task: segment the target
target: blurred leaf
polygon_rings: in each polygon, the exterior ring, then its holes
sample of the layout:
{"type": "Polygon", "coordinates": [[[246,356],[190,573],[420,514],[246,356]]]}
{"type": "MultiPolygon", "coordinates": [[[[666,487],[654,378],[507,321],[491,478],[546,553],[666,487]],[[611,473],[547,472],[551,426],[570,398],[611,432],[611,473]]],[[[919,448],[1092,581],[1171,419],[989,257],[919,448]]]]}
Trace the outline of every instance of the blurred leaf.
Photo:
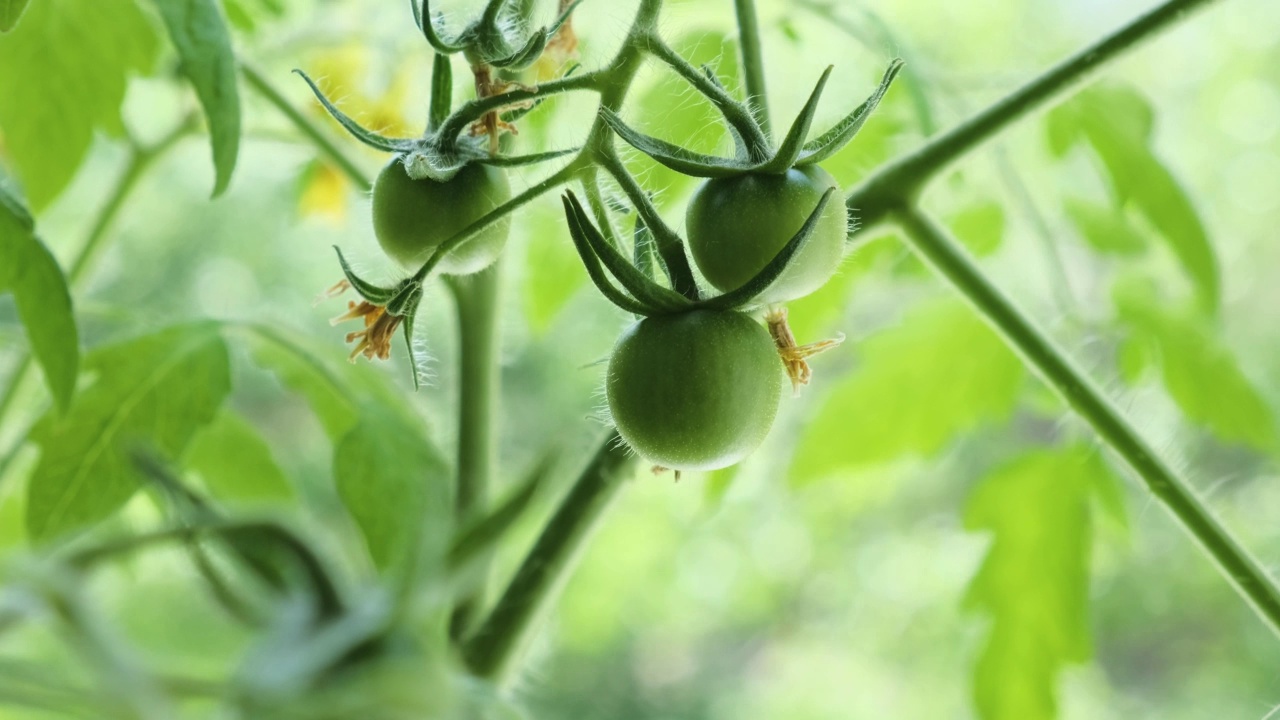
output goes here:
{"type": "Polygon", "coordinates": [[[1191,200],[1151,147],[1153,111],[1145,99],[1132,89],[1115,86],[1102,86],[1088,90],[1051,112],[1048,126],[1051,149],[1060,155],[1082,139],[1087,140],[1103,163],[1118,201],[1141,212],[1162,235],[1196,287],[1203,305],[1211,312],[1216,312],[1220,299],[1220,285],[1217,259],[1202,222],[1191,200]]]}
{"type": "Polygon", "coordinates": [[[461,528],[454,534],[448,553],[448,563],[451,569],[456,571],[464,568],[473,560],[487,555],[496,548],[508,531],[521,517],[555,465],[556,454],[547,453],[503,500],[497,502],[492,510],[461,528]]]}
{"type": "Polygon", "coordinates": [[[374,563],[381,569],[397,567],[416,560],[423,532],[438,534],[443,541],[448,533],[450,472],[440,453],[426,436],[391,413],[380,412],[378,408],[367,408],[354,428],[339,441],[335,449],[334,475],[340,497],[362,531],[374,563]]]}
{"type": "Polygon", "coordinates": [[[226,189],[235,166],[239,149],[241,119],[236,61],[230,42],[229,33],[215,0],[154,0],[180,58],[180,68],[196,91],[208,122],[216,175],[213,196],[218,196],[226,189]]]}
{"type": "Polygon", "coordinates": [[[1203,425],[1223,440],[1244,443],[1264,452],[1277,448],[1274,417],[1258,391],[1242,371],[1236,359],[1211,330],[1208,321],[1194,312],[1178,310],[1160,299],[1149,284],[1128,282],[1116,284],[1113,294],[1120,320],[1130,328],[1134,340],[1154,348],[1166,389],[1188,418],[1203,425]]]}
{"type": "Polygon", "coordinates": [[[562,212],[549,212],[541,206],[528,213],[529,230],[523,287],[525,317],[536,333],[545,331],[560,311],[587,280],[586,272],[569,236],[562,212]]]}
{"type": "Polygon", "coordinates": [[[256,364],[274,373],[284,385],[306,398],[318,420],[331,440],[337,441],[353,427],[357,418],[357,400],[338,376],[313,352],[301,345],[300,341],[277,329],[254,325],[251,337],[251,353],[256,364]]]}
{"type": "Polygon", "coordinates": [[[1056,715],[1056,686],[1058,673],[1067,664],[1087,661],[1092,654],[1088,616],[1089,565],[1092,540],[1091,501],[1095,492],[1115,483],[1096,452],[1085,446],[1038,451],[1025,455],[991,474],[974,489],[964,512],[965,529],[992,532],[994,542],[970,586],[964,604],[992,617],[991,631],[975,670],[975,698],[979,715],[986,720],[1052,720],[1056,715]]]}
{"type": "Polygon", "coordinates": [[[70,406],[75,390],[80,354],[78,335],[69,290],[61,269],[47,247],[36,237],[33,220],[18,200],[0,186],[0,294],[12,292],[33,353],[43,370],[49,388],[60,410],[65,412],[70,406]]]}
{"type": "Polygon", "coordinates": [[[1146,250],[1147,244],[1145,238],[1126,220],[1123,209],[1110,207],[1079,198],[1067,198],[1064,202],[1067,215],[1087,242],[1096,250],[1100,252],[1121,255],[1137,255],[1146,250]]]}
{"type": "MultiPolygon", "coordinates": [[[[698,93],[683,79],[669,70],[664,70],[658,81],[627,104],[638,115],[629,124],[638,131],[654,135],[697,153],[715,154],[728,136],[723,118],[710,102],[698,93]]],[[[695,67],[707,65],[714,69],[719,80],[732,91],[739,83],[736,42],[720,32],[700,29],[687,32],[671,43],[672,47],[695,67]]],[[[660,207],[678,198],[695,179],[660,165],[636,153],[628,153],[628,161],[649,187],[665,189],[653,199],[660,207]]]]}
{"type": "Polygon", "coordinates": [[[180,457],[197,430],[211,421],[230,389],[230,371],[227,350],[216,323],[198,323],[169,328],[156,333],[95,350],[86,357],[85,368],[96,376],[94,383],[78,395],[68,414],[62,418],[45,417],[32,435],[41,450],[40,461],[29,481],[27,507],[27,529],[34,539],[51,538],[105,518],[128,501],[140,483],[130,455],[138,443],[146,443],[165,456],[180,457]]]}
{"type": "Polygon", "coordinates": [[[129,72],[149,72],[159,50],[154,28],[133,0],[41,0],[30,7],[13,33],[0,37],[0,69],[0,124],[8,153],[35,212],[41,213],[69,182],[86,155],[95,129],[121,131],[120,109],[129,72]]]}
{"type": "MultiPolygon", "coordinates": [[[[982,424],[1003,419],[1013,410],[1024,376],[1023,364],[973,311],[959,301],[950,299],[931,303],[909,313],[899,325],[882,331],[859,344],[860,366],[832,390],[807,428],[796,452],[790,472],[792,482],[804,482],[911,454],[933,455],[960,434],[982,424]]],[[[825,382],[819,374],[815,387],[825,382]]]]}
{"type": "Polygon", "coordinates": [[[0,0],[0,32],[7,32],[13,29],[28,4],[29,0],[0,0]]]}
{"type": "Polygon", "coordinates": [[[199,474],[205,485],[214,497],[227,501],[272,501],[287,500],[293,496],[292,486],[273,456],[270,448],[255,428],[238,414],[224,408],[207,427],[196,436],[185,457],[185,467],[199,474]]]}
{"type": "Polygon", "coordinates": [[[739,471],[739,466],[736,465],[706,473],[703,480],[704,484],[704,499],[707,505],[714,507],[720,505],[731,486],[739,471]]]}

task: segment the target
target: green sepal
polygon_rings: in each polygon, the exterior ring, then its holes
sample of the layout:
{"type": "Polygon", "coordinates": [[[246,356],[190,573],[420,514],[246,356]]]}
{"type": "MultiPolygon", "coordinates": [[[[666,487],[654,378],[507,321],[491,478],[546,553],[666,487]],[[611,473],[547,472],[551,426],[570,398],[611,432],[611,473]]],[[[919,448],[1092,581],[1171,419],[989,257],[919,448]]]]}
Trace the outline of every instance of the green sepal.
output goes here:
{"type": "Polygon", "coordinates": [[[492,551],[529,506],[531,502],[550,474],[558,457],[558,453],[548,450],[520,482],[518,486],[489,513],[460,528],[453,537],[446,558],[448,569],[454,573],[460,573],[474,561],[488,554],[492,551]]]}
{"type": "Polygon", "coordinates": [[[548,36],[554,35],[570,18],[572,14],[584,0],[574,0],[559,14],[554,23],[548,29],[548,36]]]}
{"type": "Polygon", "coordinates": [[[467,47],[467,36],[471,31],[470,27],[451,41],[445,39],[435,27],[430,9],[430,0],[422,0],[420,9],[415,5],[415,17],[419,26],[428,42],[436,52],[446,55],[452,54],[463,50],[467,47]]]}
{"type": "Polygon", "coordinates": [[[579,218],[579,226],[587,242],[604,266],[630,294],[643,304],[661,312],[676,312],[689,309],[694,303],[679,293],[659,285],[642,273],[621,254],[618,249],[608,242],[586,215],[575,195],[570,191],[565,194],[579,218]]]}
{"type": "Polygon", "coordinates": [[[555,159],[580,152],[580,146],[566,149],[556,150],[519,156],[488,156],[475,159],[475,163],[500,167],[510,167],[528,165],[555,159]]]}
{"type": "Polygon", "coordinates": [[[799,230],[766,266],[750,280],[737,289],[697,303],[696,307],[715,309],[731,309],[749,307],[754,299],[767,290],[785,271],[793,258],[803,249],[812,235],[826,206],[838,188],[829,188],[822,197],[816,207],[799,230]]]}
{"type": "Polygon", "coordinates": [[[294,69],[307,83],[326,111],[346,129],[356,139],[376,149],[392,153],[405,152],[413,149],[418,145],[418,141],[413,139],[397,138],[388,138],[380,135],[363,127],[332,104],[318,87],[305,72],[299,69],[294,69]]]}
{"type": "Polygon", "coordinates": [[[754,166],[737,160],[731,160],[694,152],[668,142],[638,132],[630,128],[612,111],[601,106],[600,116],[619,137],[636,149],[663,165],[679,173],[695,177],[712,178],[730,177],[751,171],[754,166]]]}
{"type": "Polygon", "coordinates": [[[499,118],[504,122],[509,123],[513,123],[519,120],[542,104],[546,98],[538,98],[526,106],[514,108],[510,110],[499,113],[499,118]]]}
{"type": "Polygon", "coordinates": [[[416,308],[422,294],[421,282],[408,278],[396,288],[394,296],[387,302],[385,306],[388,313],[397,317],[405,316],[411,308],[416,308]]]}
{"type": "Polygon", "coordinates": [[[567,192],[562,198],[571,237],[590,278],[605,298],[623,310],[638,315],[650,315],[651,310],[613,285],[603,270],[598,259],[587,240],[582,226],[583,220],[579,215],[581,208],[570,201],[570,196],[567,192]]]}
{"type": "Polygon", "coordinates": [[[805,147],[805,143],[820,101],[821,95],[834,67],[829,64],[822,74],[809,98],[792,124],[773,158],[759,166],[755,172],[775,174],[784,174],[793,166],[805,147]]]}
{"type": "Polygon", "coordinates": [[[532,33],[525,43],[524,46],[507,56],[488,60],[488,64],[496,68],[512,70],[522,70],[536,62],[543,52],[550,36],[545,28],[532,33]]]}
{"type": "MultiPolygon", "coordinates": [[[[734,143],[736,157],[743,162],[748,162],[750,152],[743,136],[736,125],[727,122],[726,126],[734,143]]],[[[713,68],[708,64],[704,64],[700,67],[708,80],[716,86],[719,90],[727,95],[729,91],[723,84],[713,68]]]]}
{"type": "Polygon", "coordinates": [[[643,218],[637,215],[633,235],[633,264],[644,276],[651,279],[655,278],[654,266],[658,263],[654,239],[652,233],[644,222],[643,218]]]}
{"type": "Polygon", "coordinates": [[[837,124],[817,138],[805,144],[802,152],[794,164],[798,166],[803,166],[818,163],[832,156],[848,143],[861,129],[883,98],[905,63],[901,58],[895,58],[887,68],[878,87],[861,105],[837,124]]]}
{"type": "Polygon", "coordinates": [[[420,390],[420,381],[416,353],[413,342],[413,329],[419,304],[422,296],[421,286],[419,285],[409,295],[406,305],[401,308],[402,316],[403,333],[415,391],[420,390]]]}
{"type": "Polygon", "coordinates": [[[355,291],[364,299],[376,305],[386,306],[399,292],[400,288],[386,288],[375,285],[360,278],[353,270],[345,258],[339,247],[335,245],[334,249],[337,254],[344,275],[355,291]]]}

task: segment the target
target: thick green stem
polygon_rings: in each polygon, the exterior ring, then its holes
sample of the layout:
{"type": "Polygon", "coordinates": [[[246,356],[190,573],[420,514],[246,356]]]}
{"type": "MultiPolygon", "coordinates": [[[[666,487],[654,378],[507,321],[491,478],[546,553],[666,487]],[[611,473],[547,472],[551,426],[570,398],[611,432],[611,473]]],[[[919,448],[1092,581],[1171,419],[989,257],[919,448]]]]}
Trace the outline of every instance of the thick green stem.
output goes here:
{"type": "Polygon", "coordinates": [[[904,205],[895,209],[891,217],[901,225],[911,246],[954,285],[1023,358],[1027,364],[1126,461],[1215,562],[1222,573],[1276,633],[1280,635],[1280,588],[1266,570],[1234,539],[1196,495],[1194,488],[1162,459],[1103,392],[1039,327],[1016,307],[1011,300],[992,284],[947,231],[918,209],[904,205]]]}
{"type": "Polygon", "coordinates": [[[291,121],[297,129],[349,178],[351,182],[364,191],[370,191],[372,184],[363,170],[353,161],[342,152],[325,131],[293,105],[255,68],[245,63],[241,63],[241,72],[247,83],[291,121]]]}
{"type": "MultiPolygon", "coordinates": [[[[477,274],[448,278],[456,304],[459,344],[459,401],[455,508],[458,525],[463,526],[485,512],[497,453],[497,413],[500,388],[499,357],[500,348],[499,297],[501,260],[477,274]]],[[[480,583],[470,595],[459,600],[451,620],[451,633],[456,639],[465,633],[483,600],[484,588],[480,583]]]]}
{"type": "Polygon", "coordinates": [[[478,676],[501,683],[509,673],[541,614],[547,610],[572,571],[576,558],[602,515],[634,466],[634,457],[626,450],[616,432],[610,432],[549,521],[483,625],[463,645],[463,658],[470,670],[478,676]]]}
{"type": "Polygon", "coordinates": [[[1208,4],[1214,0],[1169,0],[1105,38],[1061,62],[968,120],[941,134],[917,150],[881,168],[856,187],[847,198],[848,207],[858,212],[863,226],[875,224],[904,198],[914,198],[924,186],[953,162],[1002,132],[1014,123],[1067,97],[1102,68],[1184,17],[1190,12],[1208,4]]]}
{"type": "Polygon", "coordinates": [[[747,102],[767,139],[772,141],[772,130],[765,82],[763,56],[759,33],[758,20],[754,0],[735,0],[735,9],[739,33],[739,39],[747,97],[747,102]]]}

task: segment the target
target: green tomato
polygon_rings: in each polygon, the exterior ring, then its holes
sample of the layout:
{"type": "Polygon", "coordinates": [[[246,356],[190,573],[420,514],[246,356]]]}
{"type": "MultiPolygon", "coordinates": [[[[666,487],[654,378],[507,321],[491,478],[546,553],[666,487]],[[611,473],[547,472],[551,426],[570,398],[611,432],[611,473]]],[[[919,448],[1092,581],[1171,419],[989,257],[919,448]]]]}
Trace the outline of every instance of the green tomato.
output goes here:
{"type": "MultiPolygon", "coordinates": [[[[685,220],[689,247],[695,263],[707,281],[723,292],[736,290],[762,270],[800,229],[827,189],[839,186],[827,172],[815,165],[789,169],[785,174],[747,174],[707,180],[697,189],[688,206],[685,220]]],[[[838,194],[829,202],[806,245],[792,260],[787,270],[758,299],[759,304],[788,301],[808,295],[826,283],[836,270],[842,257],[848,229],[847,209],[838,194]]]]}
{"type": "Polygon", "coordinates": [[[778,408],[782,385],[782,366],[769,333],[749,315],[733,311],[696,310],[685,313],[644,318],[625,330],[615,346],[607,367],[606,396],[612,418],[623,439],[641,456],[654,464],[674,470],[710,470],[726,467],[741,460],[759,446],[770,429],[778,408]]]}
{"type": "MultiPolygon", "coordinates": [[[[408,270],[417,271],[443,242],[510,199],[511,193],[506,175],[501,169],[477,164],[467,164],[449,181],[416,180],[409,177],[398,156],[392,159],[379,173],[373,187],[372,211],[375,234],[385,253],[408,270]]],[[[478,271],[490,265],[502,251],[509,233],[509,218],[504,217],[469,239],[442,257],[438,266],[444,273],[465,274],[478,271]]]]}

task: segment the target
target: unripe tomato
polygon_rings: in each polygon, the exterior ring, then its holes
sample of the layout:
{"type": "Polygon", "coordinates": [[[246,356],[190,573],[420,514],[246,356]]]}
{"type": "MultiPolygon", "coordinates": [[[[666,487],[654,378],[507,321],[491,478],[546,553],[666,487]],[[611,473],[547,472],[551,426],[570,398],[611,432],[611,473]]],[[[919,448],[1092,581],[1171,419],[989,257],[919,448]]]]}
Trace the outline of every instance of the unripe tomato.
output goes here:
{"type": "Polygon", "coordinates": [[[606,393],[609,410],[621,436],[641,456],[654,464],[673,470],[708,470],[731,466],[752,452],[765,438],[777,412],[782,384],[782,367],[769,333],[749,315],[734,311],[695,310],[685,313],[644,318],[625,330],[617,342],[607,368],[606,393]]]}
{"type": "MultiPolygon", "coordinates": [[[[827,190],[839,185],[827,172],[814,165],[789,169],[785,174],[749,174],[707,180],[697,190],[689,203],[686,215],[688,242],[693,259],[707,281],[724,293],[739,288],[766,266],[799,230],[827,190]]],[[[842,256],[848,228],[847,209],[838,194],[829,201],[812,236],[784,273],[758,300],[760,304],[788,301],[805,296],[821,287],[835,272],[842,256]]]]}
{"type": "MultiPolygon", "coordinates": [[[[408,270],[415,271],[427,260],[440,244],[510,199],[511,193],[506,175],[501,169],[477,164],[467,164],[449,181],[416,180],[409,177],[399,157],[392,159],[379,173],[373,187],[372,211],[375,234],[385,253],[408,270]]],[[[445,273],[464,274],[479,271],[493,262],[503,249],[509,232],[509,218],[504,217],[452,250],[442,258],[438,267],[445,273]]]]}

